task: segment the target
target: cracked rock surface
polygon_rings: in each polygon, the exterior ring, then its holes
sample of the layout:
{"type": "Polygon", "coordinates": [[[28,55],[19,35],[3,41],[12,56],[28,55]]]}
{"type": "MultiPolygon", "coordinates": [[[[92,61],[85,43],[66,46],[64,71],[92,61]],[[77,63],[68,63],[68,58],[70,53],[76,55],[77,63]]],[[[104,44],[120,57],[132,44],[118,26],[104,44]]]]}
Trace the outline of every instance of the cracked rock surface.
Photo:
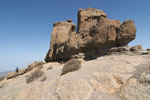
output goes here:
{"type": "Polygon", "coordinates": [[[149,81],[150,69],[150,55],[126,54],[121,53],[123,54],[117,53],[119,54],[113,54],[105,56],[99,57],[97,59],[88,61],[82,61],[80,69],[76,71],[67,73],[62,76],[61,77],[61,72],[64,64],[54,63],[49,63],[43,64],[43,68],[41,69],[44,73],[45,77],[47,77],[48,78],[44,81],[40,81],[42,80],[40,78],[30,83],[26,83],[26,76],[33,72],[32,71],[36,70],[34,69],[29,72],[19,76],[18,77],[7,80],[6,79],[0,82],[0,86],[4,86],[0,88],[0,100],[150,100],[150,85],[149,81]],[[54,66],[53,67],[50,71],[46,69],[50,66],[54,66]]]}

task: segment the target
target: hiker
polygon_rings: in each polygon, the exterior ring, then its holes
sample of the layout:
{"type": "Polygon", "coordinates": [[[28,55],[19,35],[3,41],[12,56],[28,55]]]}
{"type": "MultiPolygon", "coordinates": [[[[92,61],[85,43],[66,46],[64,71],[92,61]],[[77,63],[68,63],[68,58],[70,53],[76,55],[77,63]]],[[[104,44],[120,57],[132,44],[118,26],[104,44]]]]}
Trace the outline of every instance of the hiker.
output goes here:
{"type": "Polygon", "coordinates": [[[17,73],[19,69],[17,68],[19,67],[16,67],[16,71],[17,73]]]}

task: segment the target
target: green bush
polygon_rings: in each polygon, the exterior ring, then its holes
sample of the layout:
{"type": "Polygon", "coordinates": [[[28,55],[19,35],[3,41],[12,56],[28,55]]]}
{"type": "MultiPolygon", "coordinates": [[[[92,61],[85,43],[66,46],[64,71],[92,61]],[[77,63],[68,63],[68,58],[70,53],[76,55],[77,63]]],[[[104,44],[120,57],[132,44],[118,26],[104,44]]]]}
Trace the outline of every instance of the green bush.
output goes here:
{"type": "Polygon", "coordinates": [[[80,61],[76,59],[72,59],[67,62],[66,63],[63,67],[61,75],[63,75],[69,72],[75,71],[81,68],[81,61],[80,61]]]}
{"type": "Polygon", "coordinates": [[[26,77],[26,83],[29,83],[35,80],[36,79],[37,79],[42,76],[43,76],[43,73],[45,72],[41,71],[41,68],[39,68],[37,69],[29,75],[27,76],[26,77]]]}

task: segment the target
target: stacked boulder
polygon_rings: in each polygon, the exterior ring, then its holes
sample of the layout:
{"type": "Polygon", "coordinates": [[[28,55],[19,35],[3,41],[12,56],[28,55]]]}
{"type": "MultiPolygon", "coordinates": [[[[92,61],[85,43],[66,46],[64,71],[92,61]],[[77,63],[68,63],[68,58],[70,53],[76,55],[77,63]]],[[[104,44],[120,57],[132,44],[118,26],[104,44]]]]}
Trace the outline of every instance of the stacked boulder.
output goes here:
{"type": "Polygon", "coordinates": [[[74,23],[73,24],[71,20],[68,20],[64,22],[57,22],[53,24],[53,30],[51,35],[51,39],[50,48],[45,58],[45,62],[56,61],[68,60],[70,59],[75,55],[80,54],[78,53],[83,53],[85,57],[85,59],[92,59],[102,55],[106,55],[110,48],[115,47],[127,45],[130,42],[135,39],[136,33],[136,28],[134,24],[134,21],[130,20],[126,20],[126,21],[122,23],[118,20],[109,20],[107,17],[106,13],[105,13],[101,10],[100,10],[93,8],[88,8],[86,9],[79,9],[78,14],[78,18],[77,33],[76,31],[76,27],[74,23]]]}

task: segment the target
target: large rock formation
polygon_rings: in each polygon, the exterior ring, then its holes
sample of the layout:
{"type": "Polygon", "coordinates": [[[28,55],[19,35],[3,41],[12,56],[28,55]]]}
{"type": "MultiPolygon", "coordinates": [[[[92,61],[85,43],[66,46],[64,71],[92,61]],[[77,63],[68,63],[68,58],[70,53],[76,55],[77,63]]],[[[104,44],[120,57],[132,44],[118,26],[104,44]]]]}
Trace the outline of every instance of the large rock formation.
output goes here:
{"type": "Polygon", "coordinates": [[[134,21],[130,20],[128,20],[122,23],[118,20],[110,20],[108,19],[106,14],[101,10],[96,9],[92,8],[89,8],[85,9],[79,9],[78,14],[78,20],[77,33],[75,24],[73,24],[71,20],[67,20],[66,22],[57,22],[53,24],[53,32],[52,30],[50,49],[47,54],[45,58],[46,62],[62,60],[67,60],[71,58],[75,55],[79,53],[83,53],[87,59],[92,59],[101,55],[103,55],[107,53],[110,48],[120,46],[126,45],[134,39],[135,39],[136,33],[136,28],[134,24],[134,21]]]}

